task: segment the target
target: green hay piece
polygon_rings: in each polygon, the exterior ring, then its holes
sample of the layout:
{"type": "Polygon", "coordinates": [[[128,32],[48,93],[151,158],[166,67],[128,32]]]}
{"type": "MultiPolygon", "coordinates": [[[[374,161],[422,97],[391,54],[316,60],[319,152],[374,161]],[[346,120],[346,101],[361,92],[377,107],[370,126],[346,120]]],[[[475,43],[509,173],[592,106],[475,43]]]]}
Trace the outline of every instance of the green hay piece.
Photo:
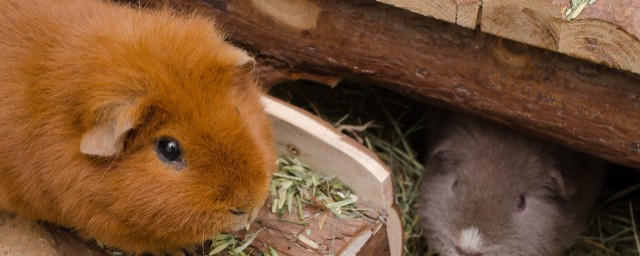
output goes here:
{"type": "Polygon", "coordinates": [[[591,5],[595,3],[597,0],[571,0],[570,4],[567,7],[565,11],[566,21],[570,21],[574,19],[580,14],[581,14],[583,10],[588,6],[586,5],[591,5]]]}
{"type": "Polygon", "coordinates": [[[274,175],[271,185],[271,191],[276,191],[272,195],[273,201],[271,210],[281,216],[286,213],[290,214],[295,210],[298,212],[300,220],[304,220],[303,209],[303,205],[310,205],[323,210],[328,210],[334,214],[337,218],[358,218],[363,215],[356,208],[355,204],[358,199],[344,184],[335,178],[326,176],[318,172],[314,172],[298,160],[294,158],[287,157],[278,159],[278,170],[274,175]],[[295,207],[292,199],[296,198],[295,207]]]}
{"type": "MultiPolygon", "coordinates": [[[[320,173],[315,172],[295,158],[286,157],[277,159],[278,170],[274,173],[270,189],[272,200],[271,210],[280,216],[297,211],[300,222],[280,218],[276,220],[304,226],[308,226],[303,211],[303,206],[316,206],[329,211],[339,218],[360,218],[366,209],[357,209],[355,204],[358,198],[349,188],[336,178],[326,176],[320,173]]],[[[233,236],[229,234],[221,234],[214,237],[212,246],[210,248],[209,256],[221,254],[235,256],[250,255],[252,249],[250,245],[262,229],[246,236],[244,241],[240,242],[233,236]]],[[[298,240],[313,248],[318,248],[318,244],[301,234],[297,234],[298,240]]],[[[268,251],[258,252],[263,255],[279,255],[275,249],[269,247],[268,251]]]]}

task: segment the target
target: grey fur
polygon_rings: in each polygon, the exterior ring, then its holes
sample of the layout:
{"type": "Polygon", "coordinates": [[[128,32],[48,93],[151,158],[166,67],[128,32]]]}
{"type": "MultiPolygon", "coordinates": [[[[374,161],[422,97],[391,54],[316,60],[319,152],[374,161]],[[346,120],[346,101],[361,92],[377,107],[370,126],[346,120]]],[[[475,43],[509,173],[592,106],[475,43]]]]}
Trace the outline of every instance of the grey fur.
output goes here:
{"type": "Polygon", "coordinates": [[[601,185],[605,163],[601,160],[526,137],[509,131],[476,121],[464,120],[453,126],[431,152],[421,187],[422,198],[419,213],[430,246],[444,256],[456,255],[455,242],[461,230],[471,226],[478,228],[484,239],[484,245],[481,251],[472,252],[467,255],[500,256],[552,256],[559,255],[574,242],[575,238],[585,229],[601,185]],[[517,211],[518,197],[524,194],[526,198],[526,208],[522,211],[517,211]]]}

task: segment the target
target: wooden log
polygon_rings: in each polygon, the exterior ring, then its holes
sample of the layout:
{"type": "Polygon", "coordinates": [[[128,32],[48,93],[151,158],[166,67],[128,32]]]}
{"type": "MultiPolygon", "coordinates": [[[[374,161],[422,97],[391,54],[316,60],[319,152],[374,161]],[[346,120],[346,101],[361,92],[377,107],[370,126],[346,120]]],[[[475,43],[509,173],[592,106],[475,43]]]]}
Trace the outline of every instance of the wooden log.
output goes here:
{"type": "MultiPolygon", "coordinates": [[[[250,0],[218,1],[178,0],[184,8],[196,8],[217,17],[228,31],[231,39],[253,52],[261,64],[277,70],[269,73],[283,75],[274,81],[295,74],[306,73],[324,76],[341,76],[375,83],[420,99],[426,102],[476,114],[533,135],[622,164],[640,168],[640,138],[638,134],[640,127],[640,77],[539,49],[454,26],[403,10],[363,0],[346,1],[320,0],[313,2],[314,8],[320,8],[315,28],[303,29],[274,16],[287,15],[287,10],[274,11],[261,9],[250,0]]],[[[273,0],[291,4],[310,3],[302,1],[273,0]]],[[[144,0],[148,3],[167,2],[160,0],[144,0]]]]}
{"type": "Polygon", "coordinates": [[[410,0],[380,0],[382,2],[442,20],[473,28],[479,23],[482,31],[531,45],[566,54],[583,59],[640,74],[640,2],[633,0],[602,0],[586,6],[574,21],[568,21],[566,9],[571,1],[567,0],[484,0],[481,5],[478,0],[434,0],[430,1],[410,0]],[[444,9],[449,10],[455,10],[455,13],[440,11],[444,9]]]}

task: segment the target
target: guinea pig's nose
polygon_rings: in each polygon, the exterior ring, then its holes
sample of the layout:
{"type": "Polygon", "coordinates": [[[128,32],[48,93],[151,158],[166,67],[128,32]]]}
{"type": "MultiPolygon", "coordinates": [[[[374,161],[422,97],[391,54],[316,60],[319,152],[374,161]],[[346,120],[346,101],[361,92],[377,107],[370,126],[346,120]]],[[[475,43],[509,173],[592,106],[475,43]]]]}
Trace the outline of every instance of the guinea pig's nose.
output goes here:
{"type": "Polygon", "coordinates": [[[461,256],[483,256],[483,254],[482,253],[474,252],[469,252],[464,250],[457,246],[455,246],[456,253],[457,253],[461,256]]]}
{"type": "Polygon", "coordinates": [[[241,216],[246,214],[246,211],[235,209],[231,209],[230,212],[231,213],[238,216],[241,216]]]}

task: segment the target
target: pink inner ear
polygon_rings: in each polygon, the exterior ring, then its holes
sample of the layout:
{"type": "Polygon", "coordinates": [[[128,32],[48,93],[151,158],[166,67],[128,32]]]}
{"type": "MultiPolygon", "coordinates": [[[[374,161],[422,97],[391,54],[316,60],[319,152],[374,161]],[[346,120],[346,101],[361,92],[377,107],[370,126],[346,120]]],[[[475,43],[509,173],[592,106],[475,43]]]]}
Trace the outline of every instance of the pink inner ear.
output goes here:
{"type": "Polygon", "coordinates": [[[114,138],[113,139],[114,131],[113,133],[114,128],[109,125],[102,125],[93,128],[93,129],[83,134],[80,146],[80,151],[84,154],[98,156],[109,156],[114,155],[117,151],[113,144],[114,138]]]}
{"type": "Polygon", "coordinates": [[[136,117],[135,109],[136,103],[131,103],[114,109],[112,115],[102,123],[96,124],[93,128],[82,135],[80,150],[83,154],[106,157],[112,156],[121,151],[123,144],[122,138],[129,130],[133,129],[136,117]]]}
{"type": "Polygon", "coordinates": [[[95,127],[91,130],[83,134],[80,147],[80,151],[84,154],[98,156],[112,156],[119,152],[122,148],[122,136],[134,126],[130,123],[126,123],[116,128],[110,123],[106,123],[95,127]]]}

